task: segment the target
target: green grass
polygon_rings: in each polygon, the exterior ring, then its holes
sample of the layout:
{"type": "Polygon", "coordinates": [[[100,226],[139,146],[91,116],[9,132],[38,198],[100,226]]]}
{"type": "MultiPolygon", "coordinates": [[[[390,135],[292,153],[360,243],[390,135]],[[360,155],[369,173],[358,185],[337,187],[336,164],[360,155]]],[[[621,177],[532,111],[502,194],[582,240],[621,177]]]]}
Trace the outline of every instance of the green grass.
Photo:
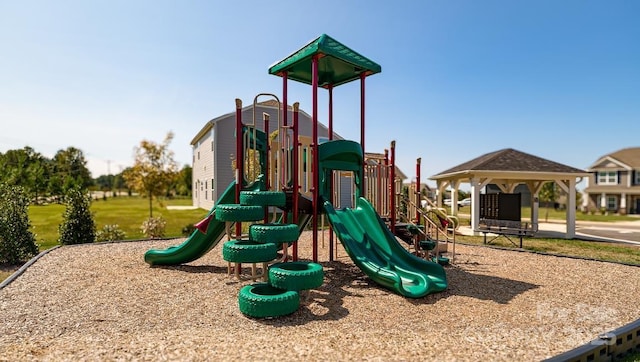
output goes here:
{"type": "Polygon", "coordinates": [[[1,282],[7,278],[17,270],[20,268],[18,267],[8,267],[0,266],[0,282],[1,282]]]}
{"type": "MultiPolygon", "coordinates": [[[[126,239],[140,239],[145,238],[140,229],[143,222],[149,215],[148,200],[137,197],[117,197],[92,202],[91,208],[98,231],[106,224],[117,224],[126,234],[126,239]]],[[[41,206],[33,205],[28,208],[33,231],[36,235],[36,239],[41,251],[57,245],[59,236],[58,227],[62,221],[62,216],[66,207],[62,205],[49,205],[41,206]]],[[[163,206],[154,200],[153,207],[153,216],[162,216],[167,221],[165,237],[179,237],[184,226],[198,222],[206,215],[207,211],[202,209],[188,210],[167,210],[165,205],[191,205],[191,199],[174,199],[163,202],[163,206]]]]}

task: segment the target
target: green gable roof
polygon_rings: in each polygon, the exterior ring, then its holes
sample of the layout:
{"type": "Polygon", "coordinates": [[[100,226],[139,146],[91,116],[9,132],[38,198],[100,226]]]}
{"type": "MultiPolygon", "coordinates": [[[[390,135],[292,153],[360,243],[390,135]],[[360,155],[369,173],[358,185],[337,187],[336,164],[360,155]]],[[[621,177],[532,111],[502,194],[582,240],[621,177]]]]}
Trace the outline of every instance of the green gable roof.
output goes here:
{"type": "Polygon", "coordinates": [[[337,86],[360,78],[360,74],[364,71],[367,76],[381,72],[381,66],[356,52],[327,35],[323,34],[299,50],[273,65],[269,69],[269,74],[281,76],[286,70],[288,79],[294,80],[308,84],[312,84],[312,56],[320,55],[318,63],[318,83],[320,87],[326,88],[330,85],[337,86]]]}

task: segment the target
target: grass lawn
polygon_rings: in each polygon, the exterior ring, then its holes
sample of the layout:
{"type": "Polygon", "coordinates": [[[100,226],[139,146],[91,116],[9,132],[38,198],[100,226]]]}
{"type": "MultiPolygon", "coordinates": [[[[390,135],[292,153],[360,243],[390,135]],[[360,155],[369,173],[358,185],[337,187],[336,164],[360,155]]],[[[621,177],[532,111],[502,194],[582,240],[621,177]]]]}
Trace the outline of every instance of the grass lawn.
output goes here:
{"type": "Polygon", "coordinates": [[[1,266],[0,264],[0,282],[1,282],[7,278],[17,270],[19,269],[19,267],[15,267],[11,266],[12,267],[6,266],[1,266]]]}
{"type": "MultiPolygon", "coordinates": [[[[149,215],[148,199],[122,196],[105,200],[92,201],[91,210],[93,212],[97,230],[102,229],[104,225],[117,224],[126,234],[126,239],[140,239],[144,238],[140,228],[143,222],[149,215]]],[[[62,221],[62,216],[65,210],[64,205],[53,205],[40,206],[36,205],[29,206],[29,217],[41,251],[58,245],[58,227],[62,221]]],[[[166,230],[166,237],[180,237],[182,228],[190,224],[195,224],[203,218],[208,211],[203,209],[187,210],[167,210],[166,205],[191,205],[191,199],[174,199],[164,201],[162,206],[155,200],[153,204],[153,216],[161,216],[167,221],[166,230]]]]}

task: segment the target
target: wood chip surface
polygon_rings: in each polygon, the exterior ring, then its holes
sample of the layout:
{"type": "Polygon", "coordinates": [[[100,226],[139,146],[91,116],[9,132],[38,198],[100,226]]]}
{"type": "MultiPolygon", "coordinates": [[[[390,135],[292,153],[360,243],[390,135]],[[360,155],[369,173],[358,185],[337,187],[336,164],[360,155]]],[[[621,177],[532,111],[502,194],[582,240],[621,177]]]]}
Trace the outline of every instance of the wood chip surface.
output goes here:
{"type": "MultiPolygon", "coordinates": [[[[599,335],[640,318],[640,268],[636,267],[473,246],[457,245],[456,265],[447,267],[449,290],[419,299],[404,298],[376,285],[353,264],[342,247],[338,245],[336,261],[328,262],[328,240],[318,253],[326,273],[323,287],[302,293],[301,307],[294,314],[280,318],[259,320],[246,317],[238,310],[238,291],[247,281],[239,282],[227,275],[227,264],[221,257],[221,244],[202,258],[187,265],[167,267],[149,267],[142,258],[146,250],[179,244],[183,240],[144,241],[108,244],[91,244],[58,248],[44,256],[0,292],[0,361],[44,360],[51,361],[87,360],[182,361],[227,360],[354,360],[383,361],[402,360],[475,361],[479,360],[534,361],[553,356],[593,340],[599,335]]],[[[299,243],[300,259],[311,259],[311,232],[304,232],[299,243]]]]}

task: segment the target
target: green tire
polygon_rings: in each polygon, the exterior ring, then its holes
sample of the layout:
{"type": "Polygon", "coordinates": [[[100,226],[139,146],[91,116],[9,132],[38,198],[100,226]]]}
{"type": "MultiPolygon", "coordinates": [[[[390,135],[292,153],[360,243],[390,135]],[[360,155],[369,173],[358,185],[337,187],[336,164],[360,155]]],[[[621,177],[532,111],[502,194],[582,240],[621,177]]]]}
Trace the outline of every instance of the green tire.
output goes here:
{"type": "Polygon", "coordinates": [[[238,296],[239,308],[242,313],[248,316],[256,318],[262,318],[283,316],[293,313],[299,308],[300,302],[299,294],[295,291],[288,291],[276,288],[266,283],[255,283],[257,284],[247,285],[241,289],[238,296]]]}
{"type": "Polygon", "coordinates": [[[215,209],[215,216],[217,220],[222,221],[238,222],[257,221],[264,219],[264,208],[260,206],[252,206],[233,204],[218,204],[215,209]]]}
{"type": "Polygon", "coordinates": [[[240,203],[243,205],[270,206],[284,207],[286,204],[286,193],[279,191],[242,191],[240,194],[240,203]]]}
{"type": "Polygon", "coordinates": [[[279,245],[283,243],[292,243],[298,240],[300,233],[297,224],[279,224],[270,223],[266,224],[254,224],[249,226],[249,239],[258,242],[266,242],[275,243],[279,245]]]}
{"type": "Polygon", "coordinates": [[[258,243],[248,240],[230,240],[232,241],[225,242],[223,246],[223,258],[225,261],[237,263],[251,263],[268,262],[277,258],[277,248],[276,244],[270,243],[258,243]]]}
{"type": "Polygon", "coordinates": [[[425,250],[431,250],[435,249],[436,245],[437,245],[436,241],[430,240],[421,240],[419,243],[420,249],[425,250]]]}
{"type": "Polygon", "coordinates": [[[270,284],[277,288],[296,291],[316,288],[322,285],[324,274],[322,266],[316,263],[300,262],[289,262],[287,263],[277,263],[270,266],[268,275],[270,284]]]}

